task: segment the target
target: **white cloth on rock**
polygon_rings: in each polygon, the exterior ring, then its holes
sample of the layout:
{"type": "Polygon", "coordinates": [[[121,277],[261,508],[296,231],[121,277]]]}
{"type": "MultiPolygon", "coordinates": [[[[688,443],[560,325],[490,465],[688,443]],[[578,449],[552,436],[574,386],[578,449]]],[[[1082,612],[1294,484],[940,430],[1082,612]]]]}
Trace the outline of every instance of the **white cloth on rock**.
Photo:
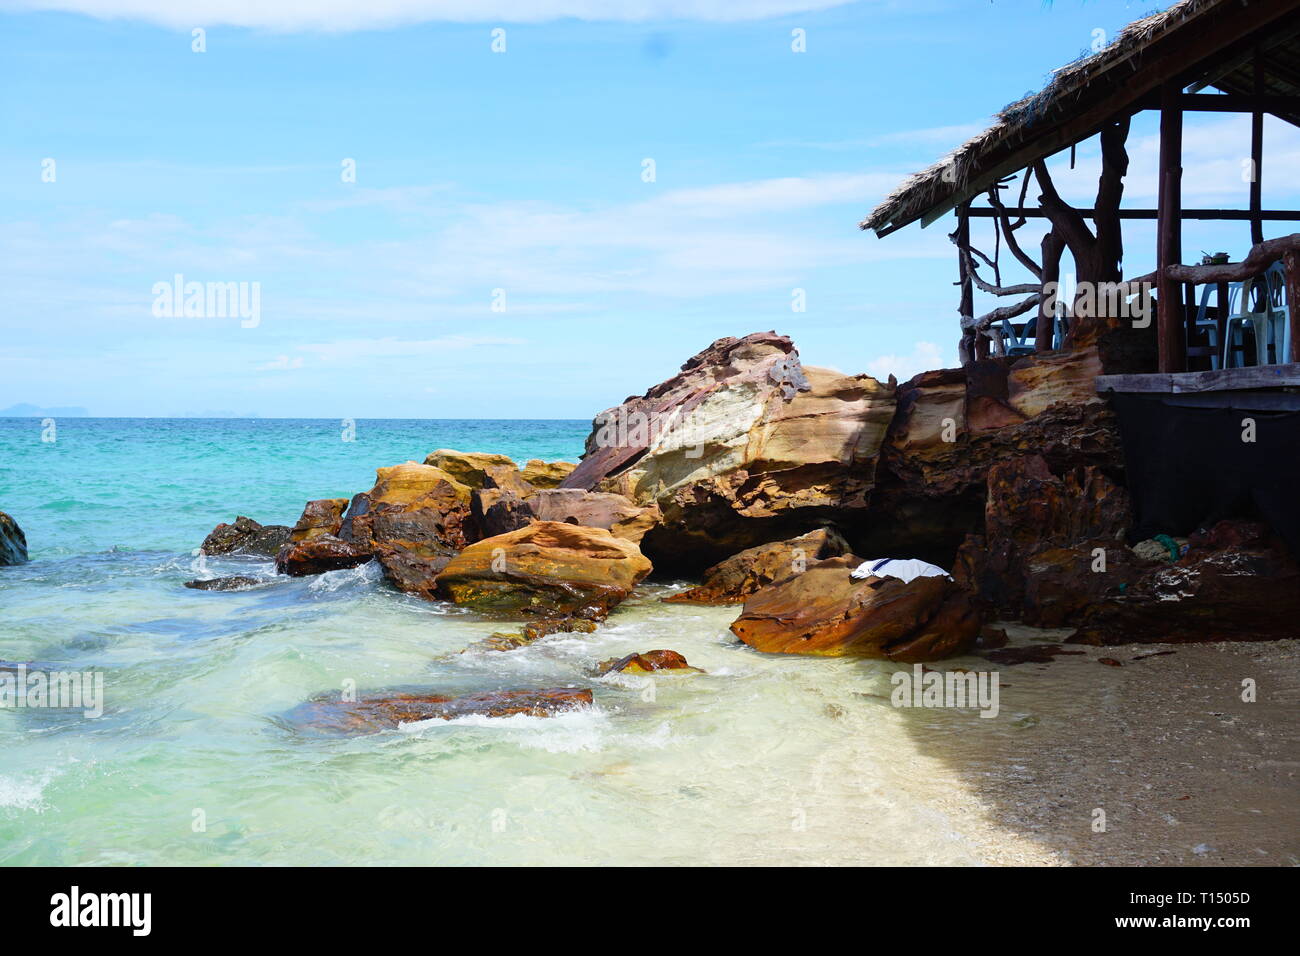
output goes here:
{"type": "Polygon", "coordinates": [[[851,578],[862,579],[873,576],[894,577],[907,582],[919,577],[934,576],[952,577],[945,570],[937,566],[915,559],[873,559],[864,562],[851,572],[851,578]]]}

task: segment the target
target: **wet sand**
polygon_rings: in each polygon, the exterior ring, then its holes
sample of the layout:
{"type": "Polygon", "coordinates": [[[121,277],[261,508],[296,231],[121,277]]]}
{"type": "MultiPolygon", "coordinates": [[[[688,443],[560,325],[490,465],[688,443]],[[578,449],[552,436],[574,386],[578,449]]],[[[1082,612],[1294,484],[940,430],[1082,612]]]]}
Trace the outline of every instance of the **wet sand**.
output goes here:
{"type": "MultiPolygon", "coordinates": [[[[908,772],[912,785],[974,845],[981,862],[994,865],[1297,865],[1300,853],[1300,640],[1280,642],[1069,647],[1085,653],[1057,657],[1047,664],[992,665],[975,657],[944,662],[935,668],[998,669],[1002,712],[994,719],[981,719],[975,711],[902,709],[918,754],[908,772]],[[1243,702],[1243,679],[1256,681],[1256,702],[1243,702]],[[1096,827],[1103,810],[1105,831],[1096,827]],[[1099,663],[1106,657],[1122,666],[1099,663]]],[[[1012,646],[1060,640],[1069,633],[1006,625],[1012,646]]]]}

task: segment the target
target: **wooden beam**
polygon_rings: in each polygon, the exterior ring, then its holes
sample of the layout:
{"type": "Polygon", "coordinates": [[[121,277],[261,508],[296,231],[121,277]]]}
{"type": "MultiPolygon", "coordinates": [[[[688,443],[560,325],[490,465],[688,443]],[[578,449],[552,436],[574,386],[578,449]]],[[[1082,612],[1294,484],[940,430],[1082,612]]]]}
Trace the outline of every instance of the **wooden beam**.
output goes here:
{"type": "Polygon", "coordinates": [[[1144,374],[1106,375],[1095,377],[1095,387],[1098,392],[1108,391],[1180,394],[1235,390],[1265,389],[1300,386],[1300,364],[1291,363],[1282,365],[1267,365],[1193,372],[1144,374]]]}
{"type": "MultiPolygon", "coordinates": [[[[1270,210],[1191,208],[1182,210],[1181,218],[1185,220],[1244,221],[1258,218],[1264,221],[1300,221],[1300,210],[1270,210]]],[[[1123,208],[1117,211],[1121,220],[1158,220],[1158,210],[1142,208],[1123,208]]],[[[1046,218],[1046,214],[1038,207],[1010,207],[1005,210],[1008,216],[1031,218],[1046,218]]],[[[997,218],[1000,213],[996,209],[972,206],[968,211],[969,217],[980,219],[997,218]]],[[[1084,208],[1078,211],[1085,218],[1092,218],[1093,210],[1084,208]]]]}
{"type": "Polygon", "coordinates": [[[1300,97],[1296,97],[1264,94],[1262,91],[1255,94],[1182,94],[1179,98],[1179,105],[1185,111],[1253,113],[1260,112],[1295,114],[1300,111],[1300,97]]]}
{"type": "MultiPolygon", "coordinates": [[[[1251,147],[1251,174],[1249,205],[1253,215],[1251,221],[1251,240],[1253,246],[1263,242],[1263,221],[1258,214],[1262,208],[1263,115],[1263,111],[1257,109],[1252,114],[1251,147]]],[[[1258,46],[1254,52],[1253,65],[1255,94],[1259,95],[1263,93],[1262,54],[1258,46]]],[[[1296,104],[1300,109],[1300,98],[1296,104]]]]}
{"type": "Polygon", "coordinates": [[[1185,342],[1182,330],[1179,285],[1168,273],[1169,266],[1181,263],[1181,180],[1182,112],[1178,104],[1180,96],[1177,86],[1169,82],[1162,90],[1160,127],[1158,220],[1157,229],[1157,311],[1159,372],[1182,372],[1185,368],[1185,342]]]}

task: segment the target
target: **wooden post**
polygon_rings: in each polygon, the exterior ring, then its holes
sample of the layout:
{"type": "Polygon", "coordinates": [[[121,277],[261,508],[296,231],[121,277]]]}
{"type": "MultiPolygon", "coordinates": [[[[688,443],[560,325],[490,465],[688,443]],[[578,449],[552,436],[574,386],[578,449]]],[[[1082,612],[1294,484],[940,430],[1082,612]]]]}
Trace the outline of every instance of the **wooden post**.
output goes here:
{"type": "Polygon", "coordinates": [[[1292,249],[1282,255],[1286,278],[1286,295],[1289,308],[1289,325],[1290,353],[1288,357],[1277,356],[1280,362],[1300,363],[1300,250],[1292,249]]]}
{"type": "MultiPolygon", "coordinates": [[[[963,320],[973,319],[973,282],[968,265],[967,257],[970,247],[970,204],[968,200],[956,208],[957,219],[956,242],[958,251],[960,298],[959,303],[959,314],[963,320]]],[[[975,359],[987,358],[988,350],[988,338],[977,332],[974,345],[975,359]]]]}
{"type": "MultiPolygon", "coordinates": [[[[1251,244],[1255,245],[1263,242],[1263,220],[1258,216],[1262,208],[1263,111],[1255,110],[1252,115],[1251,147],[1252,178],[1250,184],[1249,208],[1253,215],[1251,221],[1251,244]]],[[[1257,47],[1254,53],[1254,91],[1256,95],[1263,95],[1263,83],[1261,57],[1260,51],[1257,47]]]]}
{"type": "Polygon", "coordinates": [[[1044,236],[1041,245],[1041,275],[1043,295],[1039,308],[1036,331],[1035,346],[1039,352],[1052,349],[1055,313],[1060,309],[1060,290],[1059,283],[1061,258],[1066,244],[1054,230],[1049,230],[1044,236]],[[1056,291],[1049,297],[1046,290],[1049,283],[1053,283],[1056,291]]]}
{"type": "Polygon", "coordinates": [[[1179,283],[1167,275],[1168,267],[1181,263],[1181,171],[1182,111],[1178,102],[1179,86],[1167,83],[1161,90],[1159,176],[1156,271],[1159,372],[1183,372],[1186,367],[1186,354],[1179,283]]]}

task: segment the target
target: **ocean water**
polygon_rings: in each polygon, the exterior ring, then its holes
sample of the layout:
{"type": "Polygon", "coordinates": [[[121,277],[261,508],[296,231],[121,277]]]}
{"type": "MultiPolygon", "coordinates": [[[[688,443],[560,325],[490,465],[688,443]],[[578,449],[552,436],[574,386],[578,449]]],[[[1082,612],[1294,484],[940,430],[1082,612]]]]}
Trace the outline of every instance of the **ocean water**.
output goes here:
{"type": "MultiPolygon", "coordinates": [[[[465,649],[503,624],[398,593],[370,566],[303,579],[278,578],[269,560],[195,557],[194,551],[212,526],[242,513],[267,523],[293,523],[308,498],[345,496],[371,487],[376,467],[422,458],[438,447],[575,461],[589,425],[564,421],[357,421],[354,441],[342,441],[342,423],[332,420],[60,420],[52,442],[36,419],[0,419],[0,504],[27,533],[32,562],[0,571],[0,659],[104,673],[104,714],[94,719],[70,710],[0,708],[0,861],[9,864],[390,864],[878,863],[967,864],[981,862],[960,824],[929,798],[911,715],[888,706],[888,670],[873,662],[761,655],[737,643],[727,629],[737,610],[661,604],[676,583],[647,585],[592,635],[558,635],[509,653],[465,649]],[[447,692],[562,686],[593,687],[595,707],[557,717],[432,721],[370,736],[339,739],[303,735],[281,719],[290,707],[347,682],[364,691],[401,685],[447,692]],[[677,649],[705,673],[646,678],[589,676],[600,660],[657,648],[677,649]],[[265,585],[235,594],[183,589],[186,579],[235,573],[257,576],[265,585]]],[[[943,734],[981,723],[973,712],[939,715],[943,734]]]]}

